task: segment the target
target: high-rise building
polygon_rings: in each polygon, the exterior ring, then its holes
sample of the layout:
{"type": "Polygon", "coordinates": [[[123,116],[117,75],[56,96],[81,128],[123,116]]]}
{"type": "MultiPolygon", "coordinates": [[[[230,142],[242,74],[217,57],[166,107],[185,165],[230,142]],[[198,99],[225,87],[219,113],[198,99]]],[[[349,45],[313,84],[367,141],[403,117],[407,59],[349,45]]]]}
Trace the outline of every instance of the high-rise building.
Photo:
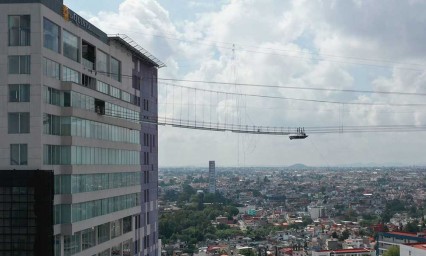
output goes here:
{"type": "MultiPolygon", "coordinates": [[[[52,207],[51,236],[38,243],[25,242],[21,254],[18,246],[29,232],[22,228],[22,235],[13,237],[12,246],[3,246],[6,229],[0,228],[0,255],[131,255],[158,255],[157,181],[158,175],[157,125],[153,121],[157,115],[157,70],[165,65],[125,35],[109,36],[63,4],[63,0],[0,0],[0,87],[0,170],[9,170],[0,174],[0,180],[15,173],[19,175],[30,170],[47,170],[53,173],[52,207]],[[8,252],[13,246],[14,254],[8,252]]],[[[34,189],[21,185],[4,189],[0,187],[1,192],[21,191],[27,195],[34,189]]],[[[16,216],[12,212],[5,221],[16,223],[16,216]]],[[[31,221],[38,223],[46,220],[37,214],[31,221]]],[[[12,227],[13,233],[21,231],[12,227]]],[[[34,208],[39,207],[36,200],[34,208]]]]}
{"type": "Polygon", "coordinates": [[[215,161],[209,161],[209,193],[215,193],[216,191],[216,180],[215,165],[215,161]]]}

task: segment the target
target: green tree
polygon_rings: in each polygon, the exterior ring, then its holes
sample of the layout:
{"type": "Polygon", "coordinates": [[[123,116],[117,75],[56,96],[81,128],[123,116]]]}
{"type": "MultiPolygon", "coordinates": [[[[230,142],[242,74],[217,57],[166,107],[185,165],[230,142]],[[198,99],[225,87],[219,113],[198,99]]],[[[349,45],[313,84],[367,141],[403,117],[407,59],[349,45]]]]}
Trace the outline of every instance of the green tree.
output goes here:
{"type": "Polygon", "coordinates": [[[418,221],[415,220],[415,221],[407,223],[407,224],[404,229],[404,231],[409,232],[417,232],[419,231],[418,224],[419,224],[418,221]]]}
{"type": "Polygon", "coordinates": [[[340,239],[341,241],[345,240],[349,238],[350,233],[346,228],[342,233],[340,239]]]}
{"type": "Polygon", "coordinates": [[[254,256],[256,255],[254,251],[250,248],[246,248],[248,249],[243,249],[239,250],[239,254],[246,256],[254,256]]]}
{"type": "Polygon", "coordinates": [[[388,250],[384,252],[383,256],[400,256],[400,250],[399,246],[391,246],[388,250]]]}

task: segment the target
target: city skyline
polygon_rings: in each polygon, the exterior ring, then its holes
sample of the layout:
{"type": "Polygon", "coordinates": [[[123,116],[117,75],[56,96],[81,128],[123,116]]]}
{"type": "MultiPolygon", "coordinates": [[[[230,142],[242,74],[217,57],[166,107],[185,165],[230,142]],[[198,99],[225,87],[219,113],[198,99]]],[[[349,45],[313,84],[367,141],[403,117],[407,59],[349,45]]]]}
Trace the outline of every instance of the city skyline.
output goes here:
{"type": "MultiPolygon", "coordinates": [[[[341,104],[319,103],[243,97],[224,99],[214,103],[212,112],[236,123],[252,125],[301,127],[326,126],[343,127],[342,133],[310,135],[306,140],[291,141],[285,136],[249,135],[181,129],[165,126],[159,127],[159,166],[203,166],[210,159],[215,159],[221,166],[285,166],[301,163],[311,166],[330,166],[372,163],[379,165],[397,164],[406,165],[423,165],[422,148],[426,146],[424,132],[407,133],[381,132],[369,133],[345,133],[346,126],[409,125],[423,126],[426,118],[423,106],[410,107],[384,106],[368,104],[422,104],[423,98],[424,70],[426,49],[422,43],[425,33],[421,30],[426,21],[420,18],[426,3],[415,1],[399,2],[341,1],[175,1],[128,0],[107,2],[65,1],[68,6],[108,33],[125,33],[166,63],[167,67],[159,71],[159,115],[175,119],[188,108],[179,106],[179,94],[170,92],[173,87],[165,85],[161,78],[209,81],[346,90],[399,92],[403,94],[391,94],[359,92],[297,90],[229,85],[208,85],[200,83],[178,83],[185,86],[219,91],[345,102],[341,104]],[[418,95],[403,95],[408,92],[418,95]]],[[[192,103],[184,99],[188,106],[204,106],[213,104],[205,93],[192,103]]],[[[204,108],[195,118],[202,121],[204,108]]]]}

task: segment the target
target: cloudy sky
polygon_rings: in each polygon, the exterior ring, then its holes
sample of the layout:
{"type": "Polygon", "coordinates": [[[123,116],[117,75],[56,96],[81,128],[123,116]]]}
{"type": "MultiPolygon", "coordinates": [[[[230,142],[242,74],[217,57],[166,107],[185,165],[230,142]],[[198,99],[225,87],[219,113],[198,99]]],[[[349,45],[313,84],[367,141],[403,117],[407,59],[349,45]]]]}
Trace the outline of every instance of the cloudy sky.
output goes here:
{"type": "Polygon", "coordinates": [[[177,119],[226,124],[235,124],[252,126],[305,127],[310,136],[304,140],[290,141],[287,136],[253,135],[183,129],[166,126],[159,127],[159,166],[207,166],[209,160],[216,160],[217,166],[284,166],[300,163],[316,166],[327,166],[361,164],[399,164],[414,165],[425,164],[426,132],[385,132],[381,127],[378,132],[349,133],[350,126],[362,126],[363,132],[374,126],[426,126],[425,104],[426,68],[426,2],[418,0],[337,1],[329,0],[257,0],[158,0],[64,0],[65,4],[108,33],[125,33],[165,63],[167,67],[160,69],[160,79],[175,79],[175,81],[159,80],[159,118],[177,119]],[[331,127],[334,132],[326,134],[309,134],[313,127],[331,127]],[[229,84],[210,84],[190,81],[215,81],[229,84]],[[373,93],[364,91],[412,93],[404,94],[373,93]],[[325,102],[302,101],[294,99],[316,100],[325,102]],[[263,86],[244,86],[240,84],[267,85],[263,86]],[[313,90],[308,88],[320,88],[328,90],[313,90]],[[259,95],[268,97],[256,97],[248,95],[259,95]]]}

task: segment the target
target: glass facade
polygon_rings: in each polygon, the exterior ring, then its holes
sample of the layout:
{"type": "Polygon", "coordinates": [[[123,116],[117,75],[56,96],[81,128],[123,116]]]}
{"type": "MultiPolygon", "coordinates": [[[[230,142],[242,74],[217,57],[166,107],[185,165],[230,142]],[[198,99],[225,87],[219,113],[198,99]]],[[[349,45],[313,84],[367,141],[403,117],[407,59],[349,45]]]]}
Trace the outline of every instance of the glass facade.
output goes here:
{"type": "Polygon", "coordinates": [[[64,256],[70,256],[81,251],[81,237],[79,233],[72,235],[64,236],[64,256]]]}
{"type": "Polygon", "coordinates": [[[77,71],[72,69],[65,66],[63,66],[62,71],[63,69],[62,76],[62,81],[66,81],[73,82],[79,84],[80,84],[80,73],[77,71]]]}
{"type": "Polygon", "coordinates": [[[28,148],[27,144],[11,144],[10,147],[10,160],[11,160],[10,164],[13,165],[27,165],[28,163],[28,148]]]}
{"type": "Polygon", "coordinates": [[[13,113],[8,113],[8,133],[11,134],[16,134],[29,133],[30,131],[30,116],[28,112],[15,112],[13,113]]]}
{"type": "MultiPolygon", "coordinates": [[[[84,109],[92,111],[96,110],[95,109],[95,98],[77,92],[71,91],[61,91],[45,86],[44,89],[44,102],[50,104],[65,107],[72,107],[84,109]]],[[[105,113],[109,116],[121,118],[125,119],[129,121],[134,121],[136,122],[140,120],[140,112],[136,111],[107,102],[105,104],[105,113]]]]}
{"type": "Polygon", "coordinates": [[[140,165],[139,151],[125,150],[121,149],[88,147],[76,146],[50,145],[44,145],[44,164],[47,165],[140,165]]]}
{"type": "Polygon", "coordinates": [[[97,91],[107,94],[109,94],[109,86],[108,84],[101,81],[97,80],[96,89],[97,91]]]}
{"type": "Polygon", "coordinates": [[[9,74],[30,74],[31,72],[30,64],[31,60],[31,56],[29,55],[13,55],[8,57],[8,70],[9,74]]]}
{"type": "Polygon", "coordinates": [[[121,62],[118,60],[112,57],[111,58],[111,77],[115,80],[121,82],[121,62]]]}
{"type": "Polygon", "coordinates": [[[117,245],[112,247],[111,250],[111,256],[121,256],[122,254],[122,245],[121,243],[117,245]]]}
{"type": "Polygon", "coordinates": [[[25,253],[31,253],[35,244],[35,238],[37,234],[37,227],[36,223],[37,219],[34,209],[34,204],[35,200],[34,195],[34,188],[30,187],[0,187],[0,196],[2,199],[0,202],[0,251],[1,255],[31,255],[25,253]]]}
{"type": "Polygon", "coordinates": [[[111,239],[122,235],[122,219],[118,219],[120,220],[112,221],[110,224],[111,232],[110,230],[111,239]]]}
{"type": "Polygon", "coordinates": [[[109,95],[116,98],[120,98],[120,91],[119,89],[112,86],[110,86],[110,90],[109,95]]]}
{"type": "Polygon", "coordinates": [[[122,91],[121,94],[121,99],[124,101],[130,102],[131,101],[131,97],[130,93],[129,93],[122,91]]]}
{"type": "MultiPolygon", "coordinates": [[[[112,222],[106,223],[90,228],[77,232],[72,235],[68,236],[64,236],[64,255],[70,255],[82,252],[90,248],[99,244],[105,243],[114,238],[113,234],[118,233],[126,233],[131,231],[124,232],[124,227],[122,230],[116,223],[123,223],[130,219],[130,223],[133,216],[129,216],[122,219],[112,222]]],[[[120,244],[116,244],[110,249],[105,250],[101,253],[95,255],[101,255],[103,252],[106,255],[110,256],[109,251],[116,253],[112,255],[120,255],[121,250],[123,250],[123,255],[130,256],[130,245],[132,245],[132,238],[120,244]],[[129,254],[124,254],[125,251],[129,254]]],[[[55,256],[60,254],[60,250],[61,246],[59,236],[55,236],[55,256]]]]}
{"type": "Polygon", "coordinates": [[[96,63],[97,71],[108,76],[109,76],[108,61],[108,56],[107,54],[103,52],[98,50],[97,53],[96,63]]]}
{"type": "Polygon", "coordinates": [[[60,80],[60,64],[52,60],[45,58],[43,58],[43,72],[45,76],[57,79],[58,80],[60,80]]]}
{"type": "Polygon", "coordinates": [[[60,51],[60,27],[51,21],[45,18],[43,20],[43,36],[44,40],[43,44],[45,48],[52,50],[59,53],[60,51]]]}
{"type": "Polygon", "coordinates": [[[81,230],[82,250],[84,250],[90,248],[96,245],[96,234],[94,226],[93,228],[86,229],[82,231],[81,230]]]}
{"type": "Polygon", "coordinates": [[[30,15],[12,15],[8,17],[8,22],[9,42],[9,46],[29,46],[30,44],[30,36],[31,32],[30,27],[30,15]]]}
{"type": "Polygon", "coordinates": [[[75,117],[56,116],[48,114],[44,114],[44,133],[46,134],[64,136],[74,136],[104,140],[129,143],[135,144],[139,144],[139,131],[107,124],[75,117]]]}
{"type": "Polygon", "coordinates": [[[28,84],[9,84],[9,102],[29,102],[30,100],[30,85],[28,84]]]}
{"type": "Polygon", "coordinates": [[[79,42],[78,37],[72,34],[65,30],[63,30],[63,55],[77,62],[79,61],[79,42]]]}
{"type": "MultiPolygon", "coordinates": [[[[72,223],[96,217],[131,208],[136,207],[140,205],[140,193],[135,193],[131,194],[90,201],[80,203],[68,205],[69,204],[55,205],[54,208],[54,224],[61,224],[72,223]]],[[[105,230],[105,234],[108,234],[108,238],[101,241],[105,241],[110,239],[110,223],[107,223],[109,227],[105,230]]],[[[99,234],[99,228],[98,231],[99,234]]]]}
{"type": "Polygon", "coordinates": [[[55,175],[55,194],[64,194],[88,192],[125,187],[137,186],[141,184],[141,172],[122,172],[118,173],[101,173],[93,174],[71,175],[55,175]]]}
{"type": "Polygon", "coordinates": [[[69,91],[62,91],[52,88],[44,86],[44,102],[53,105],[65,107],[70,107],[71,105],[71,96],[69,91]]]}
{"type": "Polygon", "coordinates": [[[138,122],[140,119],[140,113],[137,111],[135,111],[107,102],[105,104],[105,111],[109,116],[121,118],[125,119],[129,121],[133,121],[138,122]]]}

